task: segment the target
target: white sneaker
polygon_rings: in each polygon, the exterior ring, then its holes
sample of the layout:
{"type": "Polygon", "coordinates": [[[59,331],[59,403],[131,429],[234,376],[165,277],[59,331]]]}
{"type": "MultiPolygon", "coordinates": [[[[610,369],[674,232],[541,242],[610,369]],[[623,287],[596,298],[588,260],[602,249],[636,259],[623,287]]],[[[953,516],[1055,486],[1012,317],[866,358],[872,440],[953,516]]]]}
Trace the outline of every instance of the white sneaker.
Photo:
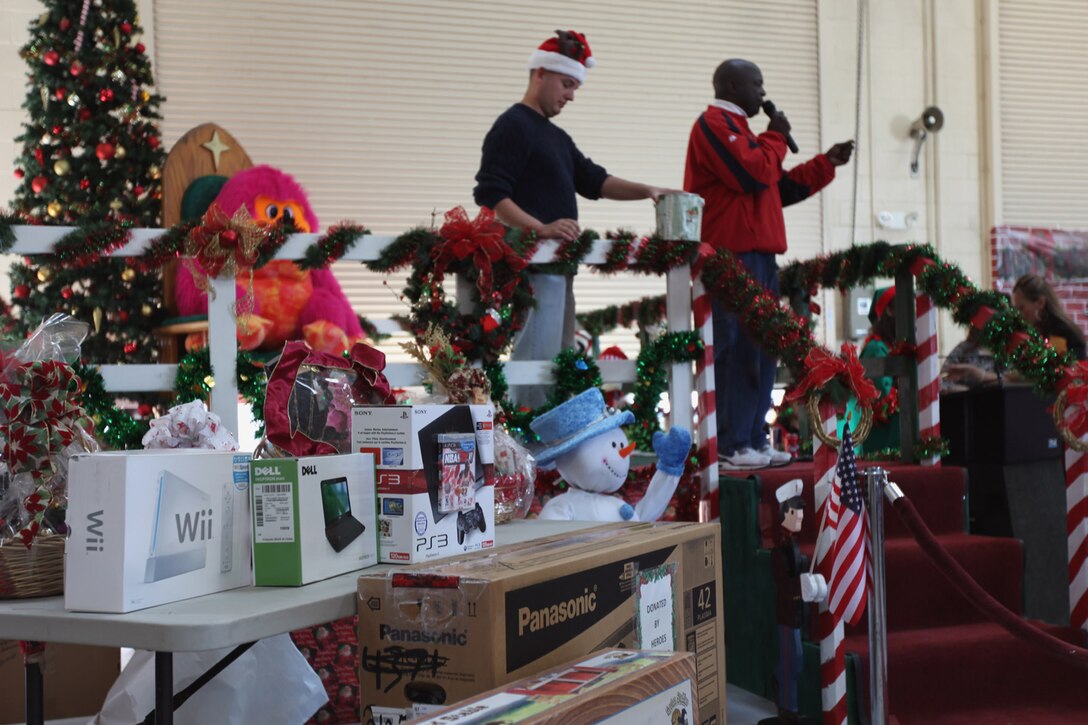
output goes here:
{"type": "Polygon", "coordinates": [[[775,449],[768,444],[759,450],[758,453],[767,456],[770,460],[770,466],[777,467],[788,465],[793,461],[793,456],[786,452],[775,449]]]}
{"type": "Polygon", "coordinates": [[[721,468],[727,470],[749,470],[769,467],[771,464],[771,457],[760,452],[749,448],[738,449],[736,453],[730,456],[720,455],[719,458],[721,468]]]}

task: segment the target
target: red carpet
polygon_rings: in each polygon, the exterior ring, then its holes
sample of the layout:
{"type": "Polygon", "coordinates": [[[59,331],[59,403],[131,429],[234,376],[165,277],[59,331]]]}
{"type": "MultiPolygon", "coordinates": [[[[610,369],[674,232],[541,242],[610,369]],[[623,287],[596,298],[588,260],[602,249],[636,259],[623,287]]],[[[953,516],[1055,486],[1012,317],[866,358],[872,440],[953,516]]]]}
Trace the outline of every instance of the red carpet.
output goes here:
{"type": "MultiPolygon", "coordinates": [[[[1027,725],[1058,723],[1088,723],[1088,671],[1052,659],[987,620],[953,588],[901,524],[896,513],[885,504],[888,636],[888,698],[892,715],[903,724],[950,725],[984,723],[1027,725]]],[[[898,484],[945,549],[971,574],[978,584],[1013,612],[1021,612],[1023,557],[1019,540],[965,534],[964,470],[953,467],[932,468],[888,466],[891,480],[898,484]]],[[[812,501],[812,466],[807,463],[761,472],[760,526],[765,545],[771,545],[774,489],[791,478],[804,479],[806,500],[812,501]]],[[[863,681],[855,684],[867,690],[868,654],[867,624],[864,617],[859,628],[848,631],[847,650],[861,656],[863,681]]],[[[1084,632],[1048,626],[1047,632],[1084,647],[1084,632]]],[[[814,516],[806,520],[802,541],[810,553],[819,525],[814,516]]]]}

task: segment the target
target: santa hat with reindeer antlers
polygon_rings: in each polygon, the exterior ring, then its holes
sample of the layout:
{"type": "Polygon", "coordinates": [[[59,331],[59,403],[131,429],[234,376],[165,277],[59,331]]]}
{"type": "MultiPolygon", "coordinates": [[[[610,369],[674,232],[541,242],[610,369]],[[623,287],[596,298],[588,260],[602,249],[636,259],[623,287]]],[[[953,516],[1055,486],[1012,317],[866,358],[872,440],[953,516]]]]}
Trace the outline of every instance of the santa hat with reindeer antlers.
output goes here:
{"type": "Polygon", "coordinates": [[[584,35],[572,30],[556,30],[556,37],[547,39],[531,54],[528,65],[529,70],[541,68],[573,77],[581,83],[585,81],[586,69],[594,67],[596,62],[584,35]]]}

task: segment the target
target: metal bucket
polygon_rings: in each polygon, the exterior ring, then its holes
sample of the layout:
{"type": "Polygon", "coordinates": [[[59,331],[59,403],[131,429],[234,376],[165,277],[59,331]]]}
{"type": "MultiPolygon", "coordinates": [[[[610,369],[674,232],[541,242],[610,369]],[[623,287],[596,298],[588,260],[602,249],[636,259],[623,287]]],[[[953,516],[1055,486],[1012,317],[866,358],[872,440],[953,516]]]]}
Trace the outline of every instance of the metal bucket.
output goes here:
{"type": "Polygon", "coordinates": [[[656,230],[659,237],[666,240],[700,241],[701,224],[704,201],[699,195],[687,193],[664,194],[658,201],[656,207],[656,230]]]}

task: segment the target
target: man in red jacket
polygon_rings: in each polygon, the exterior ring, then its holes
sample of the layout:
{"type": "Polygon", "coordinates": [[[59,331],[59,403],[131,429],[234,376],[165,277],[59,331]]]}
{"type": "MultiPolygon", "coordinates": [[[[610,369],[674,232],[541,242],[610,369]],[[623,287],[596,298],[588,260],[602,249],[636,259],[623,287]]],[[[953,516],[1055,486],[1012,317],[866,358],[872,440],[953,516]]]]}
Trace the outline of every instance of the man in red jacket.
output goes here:
{"type": "MultiPolygon", "coordinates": [[[[717,249],[729,249],[757,281],[774,294],[779,293],[775,255],[787,251],[783,206],[801,201],[822,189],[835,177],[835,167],[849,162],[855,142],[836,143],[829,151],[785,172],[781,166],[786,154],[790,123],[780,111],[771,116],[766,132],[756,135],[749,127],[749,118],[759,113],[765,94],[761,69],[747,60],[734,59],[723,62],[713,74],[715,99],[695,123],[690,135],[685,170],[684,190],[701,195],[705,201],[701,240],[717,249]]],[[[765,430],[765,416],[770,407],[777,360],[760,349],[743,329],[743,324],[716,300],[712,300],[714,334],[719,456],[727,468],[748,469],[788,463],[791,457],[770,447],[765,430]]]]}

